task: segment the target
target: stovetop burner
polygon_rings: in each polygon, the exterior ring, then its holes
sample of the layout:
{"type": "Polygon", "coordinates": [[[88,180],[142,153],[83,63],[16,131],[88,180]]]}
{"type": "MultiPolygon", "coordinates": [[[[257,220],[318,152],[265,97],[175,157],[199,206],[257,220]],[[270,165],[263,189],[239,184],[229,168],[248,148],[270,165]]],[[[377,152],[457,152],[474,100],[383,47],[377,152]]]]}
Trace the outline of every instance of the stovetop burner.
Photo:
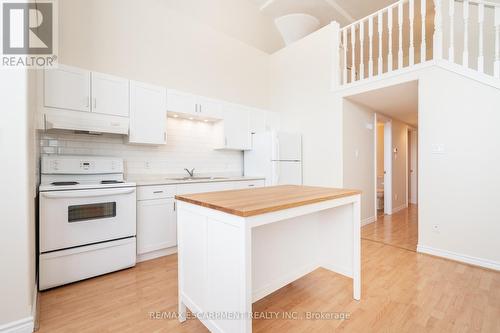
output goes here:
{"type": "Polygon", "coordinates": [[[103,180],[102,179],[101,184],[113,184],[124,183],[124,181],[114,180],[103,180]]]}
{"type": "Polygon", "coordinates": [[[58,182],[52,182],[51,185],[58,186],[63,186],[74,185],[78,185],[79,183],[75,181],[60,181],[58,182]]]}

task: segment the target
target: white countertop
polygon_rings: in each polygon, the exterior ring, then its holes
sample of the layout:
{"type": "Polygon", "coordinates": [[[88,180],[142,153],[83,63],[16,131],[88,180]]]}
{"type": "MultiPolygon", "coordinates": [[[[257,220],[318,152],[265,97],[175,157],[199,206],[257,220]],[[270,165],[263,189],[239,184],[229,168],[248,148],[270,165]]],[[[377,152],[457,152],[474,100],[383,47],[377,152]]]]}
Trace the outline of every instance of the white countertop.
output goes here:
{"type": "MultiPolygon", "coordinates": [[[[136,183],[137,186],[164,185],[186,184],[199,183],[225,182],[240,181],[264,180],[264,177],[256,177],[234,176],[215,176],[210,178],[204,179],[189,179],[185,180],[175,179],[173,178],[183,178],[178,176],[158,175],[127,175],[126,178],[127,181],[136,183]]],[[[205,177],[204,175],[199,177],[205,177]]]]}

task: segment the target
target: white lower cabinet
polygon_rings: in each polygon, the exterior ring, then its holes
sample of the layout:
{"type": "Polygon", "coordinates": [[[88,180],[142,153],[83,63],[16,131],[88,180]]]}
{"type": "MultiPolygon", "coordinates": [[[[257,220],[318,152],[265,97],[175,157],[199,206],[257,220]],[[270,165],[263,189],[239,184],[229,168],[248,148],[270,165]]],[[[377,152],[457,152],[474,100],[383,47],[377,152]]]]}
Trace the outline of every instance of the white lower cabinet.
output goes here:
{"type": "Polygon", "coordinates": [[[146,260],[172,253],[177,245],[177,224],[175,195],[194,193],[210,192],[258,187],[265,186],[265,180],[243,180],[241,181],[213,182],[170,185],[160,185],[138,186],[137,191],[137,252],[139,261],[146,260]]]}
{"type": "Polygon", "coordinates": [[[137,204],[137,252],[139,255],[176,246],[177,244],[177,230],[175,206],[175,198],[164,198],[162,199],[154,199],[138,201],[137,204]]]}

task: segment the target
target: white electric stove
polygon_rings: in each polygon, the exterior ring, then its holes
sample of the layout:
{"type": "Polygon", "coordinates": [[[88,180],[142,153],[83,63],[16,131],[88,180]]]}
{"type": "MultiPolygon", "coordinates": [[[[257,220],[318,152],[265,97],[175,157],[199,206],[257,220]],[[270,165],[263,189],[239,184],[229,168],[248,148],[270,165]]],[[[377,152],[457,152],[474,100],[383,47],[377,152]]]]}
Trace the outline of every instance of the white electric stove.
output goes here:
{"type": "Polygon", "coordinates": [[[118,158],[75,156],[43,156],[41,163],[41,184],[39,188],[40,214],[39,214],[39,289],[43,290],[133,266],[136,262],[136,188],[135,183],[123,181],[123,160],[118,158]]]}

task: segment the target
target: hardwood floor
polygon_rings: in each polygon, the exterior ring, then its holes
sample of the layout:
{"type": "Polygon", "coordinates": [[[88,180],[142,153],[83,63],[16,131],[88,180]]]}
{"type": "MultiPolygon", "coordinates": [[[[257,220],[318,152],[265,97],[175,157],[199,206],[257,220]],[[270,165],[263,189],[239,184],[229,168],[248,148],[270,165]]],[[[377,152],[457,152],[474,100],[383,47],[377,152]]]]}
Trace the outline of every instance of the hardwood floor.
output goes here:
{"type": "Polygon", "coordinates": [[[418,239],[418,210],[416,205],[410,204],[408,208],[400,211],[392,215],[383,215],[379,216],[376,222],[366,225],[362,227],[361,235],[362,239],[370,240],[414,251],[416,251],[418,239]]]}
{"type": "MultiPolygon", "coordinates": [[[[362,240],[362,301],[352,300],[352,284],[350,279],[323,269],[319,269],[292,283],[254,304],[253,311],[259,313],[287,313],[294,316],[305,316],[306,312],[322,312],[327,315],[334,313],[347,314],[349,319],[297,320],[286,318],[253,320],[253,332],[331,332],[335,331],[356,332],[500,332],[500,273],[429,256],[367,240],[362,240]]],[[[152,312],[175,312],[177,308],[177,255],[173,255],[137,264],[134,268],[110,274],[41,293],[40,333],[56,332],[208,332],[197,319],[191,319],[181,325],[176,319],[161,318],[157,319],[150,318],[152,312]]]]}

